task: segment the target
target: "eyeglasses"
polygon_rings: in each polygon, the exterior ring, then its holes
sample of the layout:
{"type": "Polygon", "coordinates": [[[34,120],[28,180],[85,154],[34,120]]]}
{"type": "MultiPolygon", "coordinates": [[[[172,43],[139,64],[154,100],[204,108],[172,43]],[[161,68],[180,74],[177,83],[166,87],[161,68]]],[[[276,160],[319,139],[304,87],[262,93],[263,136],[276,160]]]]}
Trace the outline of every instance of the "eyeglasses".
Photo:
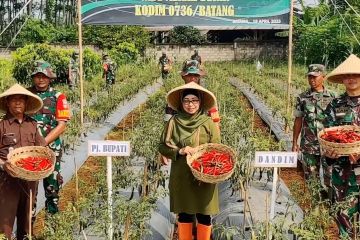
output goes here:
{"type": "Polygon", "coordinates": [[[193,105],[199,104],[200,100],[199,99],[195,99],[191,100],[186,99],[182,101],[184,105],[190,105],[191,102],[193,105]]]}

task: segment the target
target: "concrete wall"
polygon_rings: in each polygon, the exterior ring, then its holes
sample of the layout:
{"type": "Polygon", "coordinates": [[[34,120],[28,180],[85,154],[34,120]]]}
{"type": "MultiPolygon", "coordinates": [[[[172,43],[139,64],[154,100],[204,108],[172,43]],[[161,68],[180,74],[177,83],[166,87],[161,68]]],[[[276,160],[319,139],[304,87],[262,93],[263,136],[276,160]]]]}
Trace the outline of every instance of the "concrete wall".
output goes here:
{"type": "Polygon", "coordinates": [[[158,45],[152,48],[147,48],[145,55],[148,57],[157,59],[160,57],[163,50],[176,61],[183,61],[190,58],[194,51],[194,49],[198,49],[200,55],[204,61],[227,61],[247,59],[267,58],[269,57],[273,58],[282,59],[286,58],[287,54],[287,42],[279,41],[243,41],[239,42],[235,42],[234,44],[218,44],[195,46],[167,45],[158,45]]]}

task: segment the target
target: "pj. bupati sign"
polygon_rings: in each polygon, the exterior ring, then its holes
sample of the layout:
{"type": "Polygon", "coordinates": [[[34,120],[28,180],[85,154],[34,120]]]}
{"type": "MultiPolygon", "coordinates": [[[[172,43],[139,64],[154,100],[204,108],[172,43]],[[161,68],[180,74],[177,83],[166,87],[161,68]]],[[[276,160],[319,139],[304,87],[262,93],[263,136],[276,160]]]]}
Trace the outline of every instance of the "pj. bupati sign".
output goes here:
{"type": "Polygon", "coordinates": [[[257,167],[297,167],[297,152],[281,152],[273,151],[275,152],[266,151],[268,152],[262,151],[264,152],[255,152],[255,162],[254,166],[257,167]]]}
{"type": "Polygon", "coordinates": [[[104,140],[106,141],[89,141],[88,144],[88,155],[91,156],[130,156],[130,142],[128,141],[110,141],[104,140]]]}

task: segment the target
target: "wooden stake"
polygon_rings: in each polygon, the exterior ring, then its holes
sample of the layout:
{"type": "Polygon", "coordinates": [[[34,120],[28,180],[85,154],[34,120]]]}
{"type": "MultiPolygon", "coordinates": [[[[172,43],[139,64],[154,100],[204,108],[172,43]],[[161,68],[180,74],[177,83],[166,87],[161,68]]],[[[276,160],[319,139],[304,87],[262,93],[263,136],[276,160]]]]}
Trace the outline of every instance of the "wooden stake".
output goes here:
{"type": "Polygon", "coordinates": [[[32,240],[32,216],[33,202],[33,198],[32,200],[33,196],[32,189],[30,189],[30,194],[29,192],[30,197],[29,202],[29,240],[32,240]]]}
{"type": "Polygon", "coordinates": [[[81,126],[83,126],[84,120],[84,98],[83,94],[84,90],[83,81],[83,56],[82,37],[82,26],[81,7],[82,1],[80,0],[77,1],[78,5],[77,4],[78,12],[78,28],[79,48],[79,71],[80,91],[80,114],[81,126]]]}
{"type": "Polygon", "coordinates": [[[266,196],[266,208],[265,212],[266,220],[266,240],[269,240],[269,210],[268,212],[269,204],[268,206],[269,202],[269,197],[267,193],[266,196]]]}
{"type": "Polygon", "coordinates": [[[123,127],[122,138],[124,142],[125,139],[125,118],[123,121],[123,127]]]}
{"type": "Polygon", "coordinates": [[[131,221],[130,213],[128,212],[127,214],[125,226],[124,235],[124,240],[128,240],[129,238],[129,232],[131,221]]]}
{"type": "Polygon", "coordinates": [[[253,107],[252,112],[252,121],[251,132],[254,132],[254,128],[255,118],[255,110],[253,107]]]}
{"type": "Polygon", "coordinates": [[[74,158],[75,174],[75,181],[76,187],[75,185],[76,189],[76,194],[75,198],[76,197],[75,201],[76,203],[79,199],[79,184],[78,175],[78,171],[76,163],[75,156],[74,158]]]}
{"type": "MultiPolygon", "coordinates": [[[[287,92],[286,111],[286,116],[288,117],[290,114],[290,101],[291,93],[290,95],[291,88],[292,68],[292,45],[293,25],[293,9],[294,5],[293,0],[290,0],[290,13],[289,26],[289,30],[288,57],[288,73],[287,92]]],[[[289,131],[289,125],[288,120],[286,121],[285,132],[288,133],[289,131]]]]}
{"type": "Polygon", "coordinates": [[[243,225],[243,233],[245,233],[246,227],[246,220],[247,204],[247,194],[248,196],[247,190],[245,190],[244,205],[244,210],[243,225]]]}

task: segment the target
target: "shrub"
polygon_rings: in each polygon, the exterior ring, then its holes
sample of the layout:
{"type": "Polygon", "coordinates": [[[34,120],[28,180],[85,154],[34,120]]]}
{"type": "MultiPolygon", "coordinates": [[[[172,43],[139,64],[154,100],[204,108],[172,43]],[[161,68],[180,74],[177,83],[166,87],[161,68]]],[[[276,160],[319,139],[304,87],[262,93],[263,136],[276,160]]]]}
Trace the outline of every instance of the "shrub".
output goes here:
{"type": "MultiPolygon", "coordinates": [[[[27,85],[31,85],[32,81],[31,77],[34,61],[42,59],[48,62],[52,65],[53,70],[57,76],[56,83],[62,82],[66,82],[68,75],[68,66],[70,59],[73,50],[67,50],[53,47],[47,44],[29,44],[22,48],[18,48],[13,55],[14,66],[13,71],[13,75],[16,80],[21,83],[27,85]]],[[[91,77],[97,74],[101,69],[101,61],[100,57],[90,49],[85,48],[84,53],[84,69],[85,75],[91,77]]]]}

